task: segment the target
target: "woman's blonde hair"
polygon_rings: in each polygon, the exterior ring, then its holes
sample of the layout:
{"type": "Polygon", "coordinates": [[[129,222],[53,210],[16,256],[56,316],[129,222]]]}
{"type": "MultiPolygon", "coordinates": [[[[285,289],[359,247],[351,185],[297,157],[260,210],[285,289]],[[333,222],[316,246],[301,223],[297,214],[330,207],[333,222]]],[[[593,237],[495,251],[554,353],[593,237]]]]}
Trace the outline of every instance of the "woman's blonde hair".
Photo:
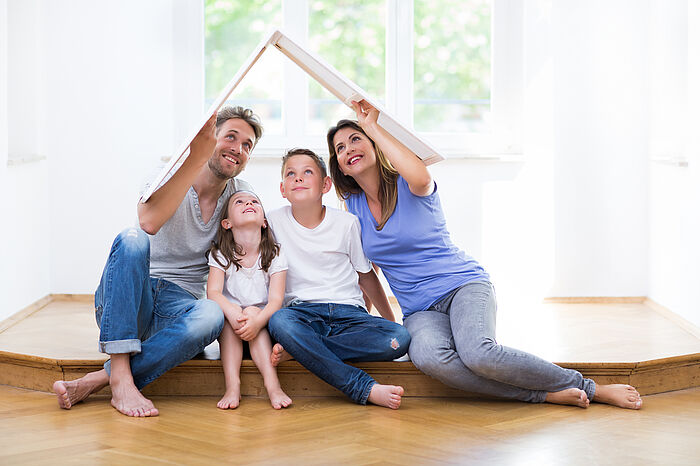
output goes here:
{"type": "Polygon", "coordinates": [[[345,128],[351,128],[363,134],[371,143],[375,152],[380,179],[379,188],[379,199],[381,207],[381,217],[376,229],[381,230],[395,210],[397,199],[397,187],[398,173],[372,139],[365,133],[357,122],[345,119],[339,121],[336,126],[329,128],[327,135],[327,140],[329,151],[329,165],[331,177],[338,197],[342,200],[347,200],[351,194],[359,194],[361,189],[358,183],[350,176],[344,174],[340,169],[333,140],[338,130],[345,128]]]}

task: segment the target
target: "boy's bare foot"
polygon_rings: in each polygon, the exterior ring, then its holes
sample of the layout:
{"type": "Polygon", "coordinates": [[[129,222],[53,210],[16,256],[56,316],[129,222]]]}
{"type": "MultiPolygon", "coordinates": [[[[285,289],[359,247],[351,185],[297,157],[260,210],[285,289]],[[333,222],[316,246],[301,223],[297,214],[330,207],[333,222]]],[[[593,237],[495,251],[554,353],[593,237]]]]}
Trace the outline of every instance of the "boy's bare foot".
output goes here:
{"type": "Polygon", "coordinates": [[[104,388],[109,383],[109,378],[105,370],[101,370],[72,381],[64,381],[60,380],[53,383],[53,390],[57,396],[59,406],[64,409],[70,409],[72,406],[85,399],[90,395],[104,388]]]}
{"type": "Polygon", "coordinates": [[[575,388],[571,388],[560,391],[548,393],[544,402],[565,405],[577,406],[583,408],[587,408],[590,403],[585,391],[575,388]]]}
{"type": "Polygon", "coordinates": [[[640,409],[643,403],[641,397],[635,388],[629,385],[621,384],[613,384],[609,385],[596,385],[596,392],[593,401],[601,403],[604,403],[623,408],[632,409],[640,409]]]}
{"type": "Polygon", "coordinates": [[[279,387],[276,387],[271,389],[267,389],[267,391],[271,404],[274,409],[280,409],[285,408],[291,405],[292,401],[290,397],[279,387]]]}
{"type": "Polygon", "coordinates": [[[118,383],[111,383],[112,396],[111,403],[113,407],[123,414],[132,417],[147,417],[158,416],[159,413],[151,401],[143,396],[133,383],[124,382],[118,383]]]}
{"type": "Polygon", "coordinates": [[[374,404],[394,409],[399,409],[401,402],[401,398],[405,390],[401,386],[383,385],[376,383],[372,386],[368,401],[374,404]]]}
{"type": "Polygon", "coordinates": [[[227,389],[221,400],[217,403],[217,407],[221,409],[234,409],[238,407],[240,403],[241,398],[240,393],[240,382],[238,385],[230,389],[227,389]]]}
{"type": "Polygon", "coordinates": [[[276,343],[273,347],[271,352],[270,359],[272,366],[275,367],[280,363],[289,360],[293,359],[291,355],[286,351],[280,343],[276,343]]]}

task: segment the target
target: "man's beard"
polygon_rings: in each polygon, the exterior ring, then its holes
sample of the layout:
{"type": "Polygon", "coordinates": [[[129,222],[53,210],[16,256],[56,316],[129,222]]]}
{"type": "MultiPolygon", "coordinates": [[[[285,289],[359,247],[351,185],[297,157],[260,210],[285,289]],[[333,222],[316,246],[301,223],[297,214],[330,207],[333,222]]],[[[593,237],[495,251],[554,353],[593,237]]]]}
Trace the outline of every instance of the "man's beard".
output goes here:
{"type": "Polygon", "coordinates": [[[223,180],[227,180],[233,178],[239,174],[242,169],[239,169],[240,165],[235,166],[231,175],[229,175],[223,172],[220,165],[213,160],[211,157],[208,162],[208,166],[209,168],[215,176],[223,180]]]}

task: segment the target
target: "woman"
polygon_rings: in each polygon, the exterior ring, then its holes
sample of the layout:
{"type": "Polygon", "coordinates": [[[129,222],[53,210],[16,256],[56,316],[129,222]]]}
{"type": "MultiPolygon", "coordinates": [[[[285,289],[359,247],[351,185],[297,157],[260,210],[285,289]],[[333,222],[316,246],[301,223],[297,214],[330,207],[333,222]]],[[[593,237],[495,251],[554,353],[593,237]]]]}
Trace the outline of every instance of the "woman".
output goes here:
{"type": "Polygon", "coordinates": [[[338,195],[361,221],[363,248],[368,258],[382,269],[404,313],[404,324],[413,338],[408,354],[420,370],[452,387],[468,391],[531,402],[545,402],[586,407],[593,401],[637,410],[643,405],[639,393],[629,385],[598,385],[575,370],[565,369],[527,353],[497,344],[495,338],[496,300],[488,273],[472,258],[454,246],[447,230],[435,183],[421,160],[377,124],[378,111],[364,100],[352,103],[359,122],[342,120],[328,131],[327,138],[329,148],[331,173],[338,195]]]}

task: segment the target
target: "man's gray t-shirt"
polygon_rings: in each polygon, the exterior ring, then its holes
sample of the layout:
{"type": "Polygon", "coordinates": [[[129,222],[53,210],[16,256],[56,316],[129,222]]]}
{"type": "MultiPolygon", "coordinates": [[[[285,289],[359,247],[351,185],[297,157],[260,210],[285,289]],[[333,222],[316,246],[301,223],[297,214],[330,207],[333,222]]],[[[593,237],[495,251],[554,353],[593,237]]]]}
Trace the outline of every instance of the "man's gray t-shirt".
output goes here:
{"type": "Polygon", "coordinates": [[[224,191],[218,200],[214,213],[206,224],[202,220],[198,196],[194,188],[190,187],[184,199],[174,214],[155,235],[149,235],[151,252],[150,257],[150,276],[165,279],[178,285],[198,298],[204,297],[209,266],[205,255],[216,235],[222,210],[226,208],[230,196],[238,190],[252,190],[251,186],[245,181],[234,178],[229,180],[224,191]]]}

